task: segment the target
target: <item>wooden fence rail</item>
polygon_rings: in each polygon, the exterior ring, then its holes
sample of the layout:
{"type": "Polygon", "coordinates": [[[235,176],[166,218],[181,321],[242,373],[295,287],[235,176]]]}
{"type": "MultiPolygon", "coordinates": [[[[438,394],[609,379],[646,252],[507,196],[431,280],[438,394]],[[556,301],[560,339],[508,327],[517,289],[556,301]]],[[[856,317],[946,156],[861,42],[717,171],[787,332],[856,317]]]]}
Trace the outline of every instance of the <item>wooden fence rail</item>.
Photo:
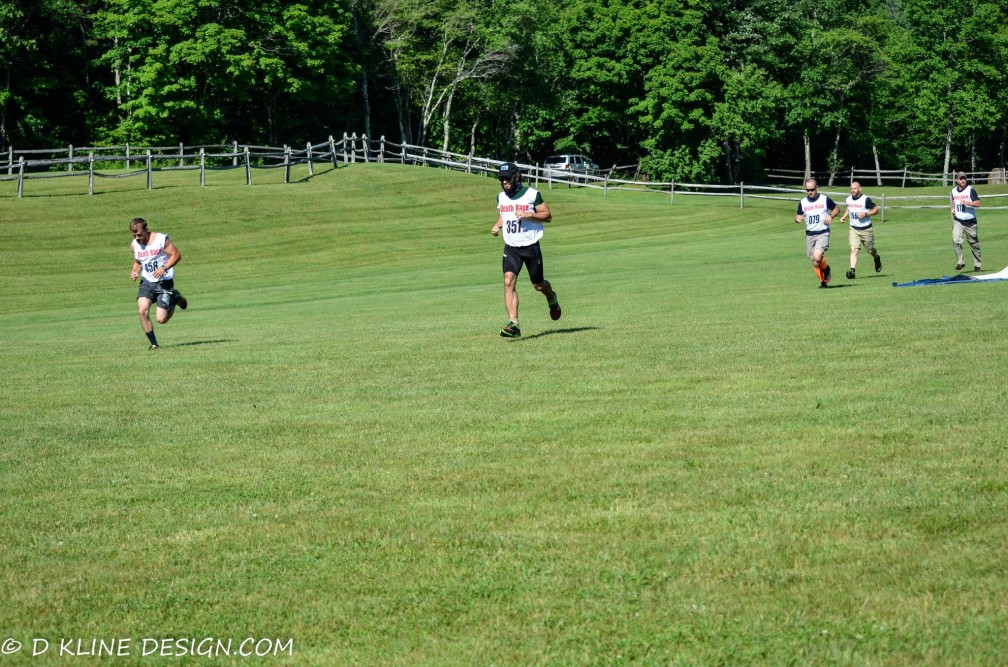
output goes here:
{"type": "MultiPolygon", "coordinates": [[[[95,194],[95,178],[125,178],[145,176],[147,190],[154,189],[154,174],[165,171],[199,171],[199,186],[205,186],[207,171],[244,168],[246,184],[251,186],[253,170],[284,168],[284,183],[290,183],[292,166],[306,164],[309,176],[313,175],[316,164],[328,164],[335,169],[340,164],[391,162],[493,176],[503,161],[407,144],[344,133],[339,141],[331,136],[316,145],[308,141],[303,149],[290,146],[276,147],[239,144],[184,146],[143,146],[68,147],[61,149],[15,151],[8,148],[5,165],[0,157],[0,182],[17,180],[17,197],[23,197],[26,180],[64,177],[88,177],[88,194],[95,194]]],[[[709,184],[641,181],[638,165],[616,166],[606,169],[577,173],[548,169],[536,164],[519,163],[529,183],[550,188],[561,186],[600,189],[605,199],[611,190],[666,195],[671,205],[677,196],[736,197],[742,209],[747,199],[785,200],[793,204],[805,194],[803,189],[786,185],[713,185],[709,184]],[[634,178],[618,178],[619,173],[634,173],[634,178]]],[[[952,174],[929,174],[905,170],[853,170],[835,175],[868,181],[869,176],[899,180],[901,188],[908,184],[937,184],[951,178],[952,174]]],[[[905,208],[949,209],[948,195],[883,196],[877,199],[884,221],[886,208],[905,208]]],[[[805,172],[780,170],[767,175],[772,183],[804,182],[805,172]]],[[[828,187],[820,190],[841,203],[847,191],[830,192],[828,187]]],[[[1004,198],[1007,194],[984,194],[985,198],[1004,198]]],[[[1008,207],[985,204],[984,209],[1003,209],[1008,207]]],[[[996,169],[993,173],[1004,182],[1004,172],[996,169]]],[[[978,172],[972,172],[970,177],[977,182],[978,172]]]]}
{"type": "MultiPolygon", "coordinates": [[[[884,170],[851,168],[840,172],[828,173],[813,172],[810,176],[820,183],[834,183],[838,181],[849,183],[856,180],[865,185],[875,185],[880,187],[886,184],[899,184],[900,187],[924,185],[938,185],[951,187],[954,182],[954,175],[960,170],[945,172],[930,173],[906,169],[884,170]]],[[[1000,167],[987,171],[966,171],[971,183],[1006,184],[1006,171],[1000,167]]],[[[782,183],[795,182],[802,185],[806,178],[804,170],[772,170],[767,173],[769,181],[782,183]]]]}

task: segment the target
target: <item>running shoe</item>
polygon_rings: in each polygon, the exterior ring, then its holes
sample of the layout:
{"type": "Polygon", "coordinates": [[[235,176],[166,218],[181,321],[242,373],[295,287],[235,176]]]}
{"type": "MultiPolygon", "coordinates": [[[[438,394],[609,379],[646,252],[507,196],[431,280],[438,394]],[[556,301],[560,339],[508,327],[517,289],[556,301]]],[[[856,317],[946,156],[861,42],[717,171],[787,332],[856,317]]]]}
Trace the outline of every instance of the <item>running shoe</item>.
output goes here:
{"type": "Polygon", "coordinates": [[[554,298],[552,302],[548,304],[549,306],[551,319],[555,321],[560,319],[562,313],[560,305],[558,301],[558,297],[554,291],[554,298]]]}

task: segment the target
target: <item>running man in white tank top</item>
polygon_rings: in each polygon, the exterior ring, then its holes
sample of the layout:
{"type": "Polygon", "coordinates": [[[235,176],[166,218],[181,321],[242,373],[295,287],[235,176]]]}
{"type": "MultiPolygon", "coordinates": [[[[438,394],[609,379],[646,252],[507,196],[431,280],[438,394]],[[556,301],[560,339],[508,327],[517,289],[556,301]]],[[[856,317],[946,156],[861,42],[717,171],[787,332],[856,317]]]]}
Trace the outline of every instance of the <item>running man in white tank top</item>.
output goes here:
{"type": "Polygon", "coordinates": [[[862,244],[874,260],[874,267],[876,272],[881,271],[882,266],[880,257],[875,246],[874,232],[872,224],[872,216],[879,214],[879,209],[871,199],[862,193],[860,183],[853,180],[850,187],[851,195],[846,198],[844,216],[849,222],[850,268],[845,275],[849,279],[855,279],[858,252],[862,244]]]}
{"type": "Polygon", "coordinates": [[[521,336],[518,315],[519,298],[516,289],[517,277],[523,266],[527,266],[533,287],[547,298],[552,320],[557,320],[562,316],[557,296],[549,281],[545,280],[541,249],[539,243],[544,231],[544,224],[552,220],[551,211],[538,191],[521,183],[521,173],[516,164],[507,163],[499,167],[498,176],[503,191],[498,194],[498,218],[490,233],[497,237],[503,229],[504,243],[503,265],[504,281],[504,298],[509,321],[501,330],[500,336],[514,338],[521,336]]]}
{"type": "Polygon", "coordinates": [[[830,235],[830,224],[839,211],[839,207],[826,195],[819,193],[816,179],[809,178],[805,183],[806,196],[799,202],[794,220],[798,223],[805,222],[807,257],[812,260],[813,268],[822,288],[827,288],[831,278],[831,271],[825,256],[829,247],[830,235]]]}
{"type": "Polygon", "coordinates": [[[146,219],[136,218],[131,221],[130,228],[134,238],[131,244],[134,261],[131,278],[134,283],[138,277],[142,279],[137,296],[139,315],[141,326],[150,343],[150,350],[160,350],[153,328],[149,312],[152,305],[157,304],[156,318],[159,324],[166,324],[172,316],[177,305],[184,311],[189,303],[178,290],[174,289],[174,267],[181,259],[181,254],[168,235],[148,229],[146,219]]]}

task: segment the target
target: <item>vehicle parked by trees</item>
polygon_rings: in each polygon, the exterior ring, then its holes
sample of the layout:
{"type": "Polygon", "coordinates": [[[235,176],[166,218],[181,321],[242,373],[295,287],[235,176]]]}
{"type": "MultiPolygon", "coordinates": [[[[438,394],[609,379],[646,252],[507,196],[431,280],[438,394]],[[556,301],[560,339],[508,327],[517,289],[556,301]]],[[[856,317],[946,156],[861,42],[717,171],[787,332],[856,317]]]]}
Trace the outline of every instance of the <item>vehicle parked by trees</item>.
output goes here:
{"type": "Polygon", "coordinates": [[[588,158],[582,155],[576,154],[560,154],[548,156],[543,165],[545,169],[559,171],[565,173],[582,173],[593,174],[598,171],[599,166],[588,158]]]}

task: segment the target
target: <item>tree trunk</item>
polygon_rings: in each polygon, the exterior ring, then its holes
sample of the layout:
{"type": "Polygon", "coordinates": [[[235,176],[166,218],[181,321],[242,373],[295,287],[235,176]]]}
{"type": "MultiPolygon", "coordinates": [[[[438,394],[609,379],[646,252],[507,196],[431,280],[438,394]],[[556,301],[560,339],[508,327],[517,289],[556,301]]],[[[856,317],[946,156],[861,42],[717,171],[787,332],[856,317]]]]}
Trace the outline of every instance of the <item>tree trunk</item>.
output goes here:
{"type": "Polygon", "coordinates": [[[519,125],[519,113],[516,105],[513,104],[512,109],[512,124],[511,131],[514,138],[514,155],[517,156],[520,152],[521,139],[519,125]]]}
{"type": "MultiPolygon", "coordinates": [[[[122,106],[121,85],[121,70],[118,62],[115,63],[114,70],[114,77],[116,96],[116,105],[117,109],[122,106]]],[[[114,46],[118,51],[118,37],[115,37],[113,41],[114,46]]]]}
{"type": "MultiPolygon", "coordinates": [[[[6,112],[7,106],[5,101],[3,104],[0,104],[0,149],[7,149],[9,142],[8,133],[6,123],[6,112]]],[[[10,69],[9,66],[5,68],[5,75],[4,90],[9,93],[10,89],[10,69]]],[[[7,99],[8,95],[3,99],[7,99]]]]}
{"type": "Polygon", "coordinates": [[[873,140],[872,144],[872,148],[874,157],[875,168],[876,172],[877,184],[880,188],[883,184],[881,174],[879,158],[876,144],[873,140]]]}
{"type": "Polygon", "coordinates": [[[734,183],[734,180],[732,166],[732,156],[731,141],[728,139],[724,139],[723,144],[725,155],[725,165],[726,169],[727,183],[734,183]]]}
{"type": "Polygon", "coordinates": [[[357,7],[357,3],[351,3],[352,26],[357,42],[361,49],[362,70],[361,77],[361,86],[363,110],[363,123],[365,136],[371,137],[370,114],[369,81],[367,64],[368,60],[368,44],[361,33],[357,7]]]}
{"type": "Polygon", "coordinates": [[[838,162],[839,144],[841,129],[840,125],[838,122],[836,129],[833,149],[831,153],[831,158],[829,162],[830,173],[829,177],[828,186],[832,187],[834,183],[836,173],[836,169],[838,162]]]}
{"type": "Polygon", "coordinates": [[[946,179],[948,175],[950,167],[950,159],[952,142],[953,126],[953,120],[950,112],[948,124],[945,149],[942,179],[942,185],[947,187],[948,183],[946,179]]]}
{"type": "Polygon", "coordinates": [[[811,159],[810,140],[807,128],[803,135],[804,145],[805,171],[805,180],[811,178],[812,171],[811,170],[811,159]]]}
{"type": "Polygon", "coordinates": [[[473,122],[471,130],[470,142],[469,157],[472,158],[475,153],[475,139],[476,129],[479,121],[477,120],[473,122]]]}
{"type": "Polygon", "coordinates": [[[401,142],[405,144],[412,144],[412,140],[410,124],[408,121],[408,110],[406,109],[400,85],[398,83],[392,87],[393,97],[397,113],[400,129],[401,142]]]}
{"type": "Polygon", "coordinates": [[[455,88],[453,87],[447,96],[444,109],[442,151],[447,153],[449,145],[450,125],[450,114],[453,98],[455,88]]]}
{"type": "Polygon", "coordinates": [[[275,145],[277,141],[276,114],[276,109],[277,95],[274,93],[269,93],[267,100],[267,128],[268,138],[270,145],[275,145]]]}

